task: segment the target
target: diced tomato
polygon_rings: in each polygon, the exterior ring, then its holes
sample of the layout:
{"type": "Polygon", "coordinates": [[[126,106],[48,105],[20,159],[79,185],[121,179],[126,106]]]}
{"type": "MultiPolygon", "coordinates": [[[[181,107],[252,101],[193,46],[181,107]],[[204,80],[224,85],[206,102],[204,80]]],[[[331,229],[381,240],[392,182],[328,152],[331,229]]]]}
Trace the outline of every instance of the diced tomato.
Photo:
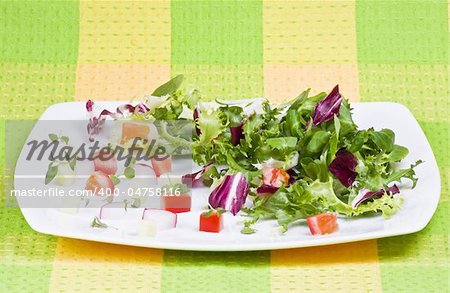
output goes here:
{"type": "Polygon", "coordinates": [[[289,174],[284,170],[280,168],[264,168],[263,171],[263,184],[275,187],[279,187],[288,185],[289,181],[289,174]]]}
{"type": "Polygon", "coordinates": [[[172,170],[172,161],[170,156],[167,156],[167,157],[163,159],[159,158],[155,158],[155,157],[151,159],[151,163],[156,176],[159,177],[163,174],[168,173],[170,173],[172,170]]]}
{"type": "Polygon", "coordinates": [[[121,142],[122,144],[131,139],[137,138],[146,139],[147,139],[150,131],[150,127],[146,125],[129,122],[126,122],[122,124],[122,135],[121,142]]]}
{"type": "Polygon", "coordinates": [[[114,184],[107,174],[104,173],[100,171],[96,171],[87,180],[85,189],[94,192],[94,194],[106,195],[110,195],[113,194],[114,184]]]}
{"type": "Polygon", "coordinates": [[[107,175],[111,175],[116,173],[117,169],[117,162],[115,156],[114,156],[110,153],[105,154],[101,154],[98,151],[95,155],[96,159],[94,159],[94,163],[95,171],[100,171],[106,174],[107,175]]]}
{"type": "Polygon", "coordinates": [[[337,215],[336,213],[323,213],[325,214],[321,214],[309,217],[306,219],[308,226],[310,230],[313,235],[319,235],[330,234],[338,230],[337,215]]]}
{"type": "Polygon", "coordinates": [[[217,233],[221,231],[223,227],[223,220],[222,213],[219,213],[215,211],[205,211],[207,212],[203,212],[200,216],[200,220],[199,229],[200,231],[217,233]]]}
{"type": "Polygon", "coordinates": [[[191,209],[191,196],[188,194],[181,194],[177,196],[176,195],[168,196],[162,196],[162,208],[165,210],[175,213],[189,212],[191,209]]]}

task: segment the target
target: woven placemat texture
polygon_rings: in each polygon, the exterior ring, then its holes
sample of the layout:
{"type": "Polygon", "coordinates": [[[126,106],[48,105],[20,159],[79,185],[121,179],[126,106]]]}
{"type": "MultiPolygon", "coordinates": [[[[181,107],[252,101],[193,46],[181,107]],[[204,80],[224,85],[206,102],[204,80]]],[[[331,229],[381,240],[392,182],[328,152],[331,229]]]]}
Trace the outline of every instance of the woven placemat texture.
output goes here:
{"type": "MultiPolygon", "coordinates": [[[[445,1],[287,1],[281,0],[247,1],[216,0],[204,1],[173,0],[151,1],[0,1],[0,139],[5,142],[5,120],[38,119],[47,106],[64,101],[105,100],[127,100],[150,93],[155,87],[176,74],[185,73],[188,86],[198,86],[207,101],[218,97],[228,99],[266,97],[278,101],[293,97],[307,87],[313,92],[328,91],[338,83],[343,94],[352,101],[390,101],[402,103],[412,111],[427,135],[439,164],[442,184],[441,199],[436,213],[426,229],[415,234],[325,247],[254,252],[191,252],[137,248],[54,237],[33,232],[18,209],[4,208],[4,197],[0,197],[0,292],[102,292],[106,291],[165,292],[348,292],[449,292],[449,257],[448,250],[450,190],[449,117],[449,3],[445,1]]],[[[5,143],[0,143],[0,187],[2,191],[13,172],[5,164],[5,143]]]]}

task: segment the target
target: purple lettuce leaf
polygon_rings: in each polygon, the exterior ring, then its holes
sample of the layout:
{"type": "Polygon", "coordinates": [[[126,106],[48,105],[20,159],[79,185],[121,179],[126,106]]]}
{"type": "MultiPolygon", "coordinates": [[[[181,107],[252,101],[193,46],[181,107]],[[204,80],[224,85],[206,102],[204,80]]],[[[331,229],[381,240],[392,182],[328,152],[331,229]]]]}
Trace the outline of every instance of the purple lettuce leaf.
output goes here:
{"type": "Polygon", "coordinates": [[[245,202],[249,191],[249,185],[245,177],[242,173],[238,173],[233,175],[226,175],[220,185],[215,188],[211,193],[209,197],[209,203],[212,208],[216,209],[221,208],[231,212],[234,216],[238,213],[245,202]]]}
{"type": "Polygon", "coordinates": [[[352,202],[352,208],[355,208],[365,201],[371,198],[378,198],[384,195],[385,193],[389,194],[396,194],[400,192],[398,186],[394,184],[393,186],[382,189],[376,191],[372,191],[362,188],[352,202]]]}
{"type": "Polygon", "coordinates": [[[313,120],[313,126],[317,126],[318,124],[332,120],[335,114],[338,115],[339,113],[341,103],[343,98],[339,91],[338,85],[336,85],[330,93],[321,101],[317,104],[315,108],[312,116],[313,120]]]}
{"type": "Polygon", "coordinates": [[[235,146],[239,144],[240,140],[244,138],[243,131],[243,124],[242,122],[239,126],[231,127],[230,128],[231,137],[232,141],[232,144],[235,146]]]}
{"type": "Polygon", "coordinates": [[[340,149],[336,154],[335,159],[329,164],[328,168],[331,173],[338,178],[341,183],[347,188],[352,185],[356,178],[357,174],[355,170],[358,163],[356,157],[350,152],[345,149],[340,149]]]}

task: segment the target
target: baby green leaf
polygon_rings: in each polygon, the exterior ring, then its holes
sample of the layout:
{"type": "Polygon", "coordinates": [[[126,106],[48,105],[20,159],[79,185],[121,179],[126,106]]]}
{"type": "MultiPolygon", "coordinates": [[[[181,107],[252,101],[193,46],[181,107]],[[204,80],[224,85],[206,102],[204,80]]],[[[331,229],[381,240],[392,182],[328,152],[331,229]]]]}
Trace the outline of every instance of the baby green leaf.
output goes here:
{"type": "Polygon", "coordinates": [[[120,183],[120,180],[117,176],[113,175],[109,175],[109,177],[113,183],[115,185],[116,185],[120,183]]]}
{"type": "Polygon", "coordinates": [[[77,159],[75,157],[70,160],[69,161],[69,166],[72,170],[73,171],[75,170],[75,166],[76,166],[77,159]]]}
{"type": "Polygon", "coordinates": [[[253,234],[257,231],[253,228],[249,227],[245,227],[241,229],[241,233],[244,234],[253,234]]]}
{"type": "Polygon", "coordinates": [[[55,177],[57,174],[58,170],[58,166],[56,164],[54,167],[53,162],[49,164],[45,179],[45,185],[49,184],[55,177]]]}
{"type": "Polygon", "coordinates": [[[62,136],[60,137],[61,141],[62,141],[66,144],[68,144],[69,140],[69,137],[67,136],[62,136]]]}
{"type": "Polygon", "coordinates": [[[325,146],[328,142],[329,141],[330,135],[328,132],[320,130],[313,134],[312,138],[306,146],[306,149],[308,153],[316,154],[322,152],[325,146]]]}
{"type": "Polygon", "coordinates": [[[275,138],[268,138],[266,141],[267,144],[271,147],[276,149],[283,150],[287,148],[295,148],[297,143],[297,138],[295,137],[279,137],[275,138]]]}
{"type": "Polygon", "coordinates": [[[124,171],[124,174],[127,179],[131,179],[135,177],[135,170],[131,167],[126,167],[124,171]]]}
{"type": "Polygon", "coordinates": [[[110,226],[101,221],[96,215],[91,223],[91,227],[96,228],[101,228],[105,229],[108,228],[112,228],[116,230],[118,230],[117,228],[110,226]]]}
{"type": "Polygon", "coordinates": [[[154,91],[151,95],[154,96],[159,97],[175,93],[181,85],[184,80],[184,76],[182,75],[177,75],[177,76],[173,78],[167,82],[163,84],[156,89],[154,91]]]}
{"type": "Polygon", "coordinates": [[[55,134],[50,134],[48,135],[51,141],[57,141],[58,140],[58,136],[55,134]]]}
{"type": "Polygon", "coordinates": [[[140,198],[135,198],[132,203],[131,206],[131,207],[135,208],[139,208],[141,206],[141,202],[140,198]]]}

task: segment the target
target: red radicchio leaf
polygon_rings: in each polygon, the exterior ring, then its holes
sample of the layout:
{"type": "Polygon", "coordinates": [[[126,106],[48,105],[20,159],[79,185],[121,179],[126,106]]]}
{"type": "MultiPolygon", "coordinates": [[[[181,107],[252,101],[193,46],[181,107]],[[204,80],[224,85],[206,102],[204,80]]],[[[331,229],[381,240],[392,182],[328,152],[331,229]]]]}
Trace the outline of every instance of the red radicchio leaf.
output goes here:
{"type": "Polygon", "coordinates": [[[199,111],[198,107],[196,107],[193,112],[193,117],[194,121],[195,129],[197,136],[200,136],[201,132],[201,131],[198,126],[197,124],[198,118],[199,120],[200,110],[199,111]]]}
{"type": "Polygon", "coordinates": [[[314,112],[312,116],[313,120],[313,126],[316,126],[322,122],[326,122],[332,120],[335,114],[338,115],[339,113],[341,103],[343,98],[339,91],[338,85],[336,85],[330,93],[321,101],[315,106],[314,112]]]}
{"type": "Polygon", "coordinates": [[[238,173],[233,175],[226,175],[222,182],[211,193],[209,197],[209,203],[212,208],[216,209],[221,208],[230,211],[234,216],[238,213],[245,202],[249,189],[249,185],[245,177],[242,173],[238,173]]]}
{"type": "Polygon", "coordinates": [[[187,185],[188,186],[193,188],[206,186],[205,185],[202,176],[208,169],[210,166],[210,164],[205,166],[199,171],[194,173],[188,174],[182,176],[182,183],[187,185]]]}
{"type": "Polygon", "coordinates": [[[270,195],[276,192],[279,188],[271,185],[263,184],[262,186],[258,187],[256,191],[259,196],[263,196],[270,195]]]}
{"type": "Polygon", "coordinates": [[[116,112],[112,112],[106,109],[102,110],[99,116],[95,116],[93,109],[94,103],[91,99],[86,102],[86,109],[88,113],[89,122],[87,126],[87,131],[89,136],[89,140],[92,142],[94,139],[94,135],[98,134],[103,126],[106,119],[109,116],[115,119],[122,117],[128,113],[145,113],[150,110],[144,103],[140,103],[135,106],[128,104],[121,105],[116,108],[116,112]]]}
{"type": "Polygon", "coordinates": [[[355,171],[357,164],[357,160],[355,156],[350,152],[344,149],[340,149],[336,154],[335,158],[328,167],[329,171],[335,176],[336,176],[343,185],[348,188],[350,186],[351,186],[356,178],[357,174],[355,171]]]}
{"type": "Polygon", "coordinates": [[[232,144],[235,146],[239,144],[240,140],[244,138],[243,131],[243,121],[239,126],[231,127],[230,128],[231,137],[232,141],[232,144]]]}
{"type": "Polygon", "coordinates": [[[203,175],[204,171],[203,169],[199,171],[191,174],[187,174],[182,176],[182,183],[187,185],[188,186],[193,188],[197,187],[201,187],[204,186],[202,178],[202,173],[203,175]]]}
{"type": "Polygon", "coordinates": [[[296,169],[292,168],[288,170],[287,169],[287,173],[289,176],[289,181],[288,183],[289,185],[295,182],[298,179],[296,179],[299,173],[296,169]]]}
{"type": "Polygon", "coordinates": [[[245,203],[247,195],[249,191],[249,185],[246,180],[245,176],[241,173],[241,178],[239,179],[238,184],[236,190],[236,195],[232,200],[231,204],[230,211],[233,215],[235,215],[239,212],[241,208],[245,203]]]}
{"type": "Polygon", "coordinates": [[[355,198],[352,203],[352,208],[355,208],[363,202],[371,198],[378,198],[382,196],[386,193],[396,194],[400,192],[399,188],[394,183],[394,185],[385,189],[381,189],[376,191],[370,191],[364,188],[360,190],[358,194],[355,198]]]}

